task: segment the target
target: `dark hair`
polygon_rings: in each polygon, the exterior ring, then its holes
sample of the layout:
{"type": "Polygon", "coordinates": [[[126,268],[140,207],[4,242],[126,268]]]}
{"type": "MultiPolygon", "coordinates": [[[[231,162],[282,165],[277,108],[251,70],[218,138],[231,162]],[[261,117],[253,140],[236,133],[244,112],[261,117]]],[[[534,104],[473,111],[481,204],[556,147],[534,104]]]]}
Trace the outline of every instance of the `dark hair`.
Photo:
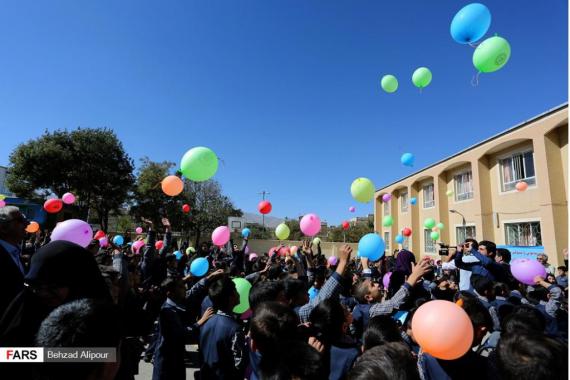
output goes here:
{"type": "Polygon", "coordinates": [[[251,337],[255,343],[258,349],[264,356],[274,354],[280,351],[280,347],[288,341],[295,339],[299,321],[295,312],[288,307],[278,302],[264,302],[256,310],[250,326],[251,337]]]}
{"type": "Polygon", "coordinates": [[[283,282],[279,281],[262,281],[257,283],[251,288],[249,296],[249,301],[251,310],[255,312],[257,307],[264,302],[271,301],[276,301],[280,293],[284,291],[284,287],[283,282]]]}
{"type": "Polygon", "coordinates": [[[179,283],[179,282],[178,278],[168,277],[161,284],[161,289],[165,295],[174,291],[179,283]]]}
{"type": "Polygon", "coordinates": [[[235,284],[228,275],[222,275],[210,283],[208,294],[212,302],[214,309],[219,310],[223,310],[227,307],[230,298],[236,291],[235,284]]]}
{"type": "Polygon", "coordinates": [[[383,380],[416,380],[420,378],[418,372],[416,364],[409,350],[403,343],[395,342],[391,342],[380,346],[374,347],[369,350],[365,351],[348,375],[348,380],[366,380],[370,379],[383,380]]]}
{"type": "Polygon", "coordinates": [[[319,339],[324,345],[329,345],[339,340],[342,335],[342,327],[345,321],[345,312],[344,308],[340,303],[338,299],[326,299],[318,304],[311,312],[309,320],[318,333],[317,339],[319,339]]]}
{"type": "Polygon", "coordinates": [[[327,379],[329,375],[329,369],[326,365],[322,355],[307,343],[302,341],[291,341],[281,346],[281,354],[276,356],[269,356],[263,355],[259,366],[262,380],[289,380],[293,379],[308,380],[316,380],[327,379]]]}
{"type": "Polygon", "coordinates": [[[475,239],[471,238],[467,238],[466,237],[465,242],[471,242],[472,244],[472,248],[476,250],[478,249],[478,244],[479,246],[478,242],[475,239]]]}
{"type": "Polygon", "coordinates": [[[559,270],[563,270],[561,271],[567,272],[568,270],[566,266],[560,266],[556,268],[559,270]]]}
{"type": "MultiPolygon", "coordinates": [[[[53,310],[42,322],[36,337],[36,346],[44,347],[118,347],[121,338],[122,326],[117,308],[108,302],[100,302],[90,299],[80,299],[62,305],[53,310]]],[[[103,363],[47,363],[38,367],[43,379],[86,379],[103,366],[103,363]]]]}
{"type": "Polygon", "coordinates": [[[370,319],[368,326],[364,332],[363,337],[363,342],[364,350],[368,350],[373,347],[382,345],[391,342],[403,342],[397,323],[392,317],[385,315],[379,315],[370,319]]]}
{"type": "Polygon", "coordinates": [[[483,240],[478,243],[479,246],[485,246],[489,254],[495,255],[497,250],[496,245],[494,242],[483,240]]]}
{"type": "Polygon", "coordinates": [[[306,282],[299,279],[292,278],[288,278],[288,279],[284,281],[284,287],[285,297],[289,300],[293,300],[298,294],[303,293],[307,293],[308,290],[306,282]]]}
{"type": "Polygon", "coordinates": [[[521,332],[541,334],[543,333],[546,327],[546,319],[540,311],[529,305],[518,305],[520,306],[515,306],[511,313],[505,317],[501,324],[502,336],[515,335],[519,334],[521,332]]]}
{"type": "Polygon", "coordinates": [[[507,297],[509,296],[510,292],[509,286],[507,284],[499,282],[497,282],[496,284],[495,282],[494,288],[495,294],[500,296],[507,297]]]}
{"type": "Polygon", "coordinates": [[[271,265],[267,272],[267,278],[271,280],[277,280],[283,272],[283,271],[280,264],[276,263],[275,263],[271,265]]]}
{"type": "Polygon", "coordinates": [[[474,329],[481,327],[486,327],[487,331],[491,331],[493,327],[493,321],[491,316],[489,312],[485,306],[477,299],[473,300],[464,301],[462,307],[469,317],[473,325],[474,329]]]}
{"type": "Polygon", "coordinates": [[[511,253],[508,249],[504,248],[497,248],[496,251],[496,255],[501,257],[503,262],[508,263],[510,263],[511,259],[511,253]]]}
{"type": "Polygon", "coordinates": [[[472,275],[470,279],[470,281],[473,287],[477,292],[480,295],[485,295],[485,292],[489,292],[493,290],[494,285],[492,281],[486,277],[478,275],[472,275]]]}
{"type": "Polygon", "coordinates": [[[536,380],[559,379],[567,378],[568,370],[568,351],[567,346],[559,341],[539,334],[533,334],[523,333],[519,332],[511,336],[500,339],[497,348],[497,361],[499,372],[503,380],[536,380]]]}

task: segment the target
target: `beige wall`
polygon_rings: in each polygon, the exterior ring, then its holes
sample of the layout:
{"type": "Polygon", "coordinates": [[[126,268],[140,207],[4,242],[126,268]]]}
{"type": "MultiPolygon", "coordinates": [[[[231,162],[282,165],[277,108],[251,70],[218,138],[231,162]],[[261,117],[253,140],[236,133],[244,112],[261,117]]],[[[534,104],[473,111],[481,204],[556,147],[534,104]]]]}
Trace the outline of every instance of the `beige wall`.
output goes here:
{"type": "MultiPolygon", "coordinates": [[[[299,241],[292,241],[284,240],[286,241],[272,240],[259,240],[251,239],[248,244],[250,248],[250,252],[254,252],[258,254],[262,254],[268,252],[270,248],[275,247],[282,243],[287,246],[301,246],[303,242],[299,241]]],[[[338,252],[344,243],[336,242],[322,242],[321,245],[322,252],[326,257],[333,256],[338,256],[338,252]]],[[[356,256],[357,249],[358,243],[346,243],[353,248],[353,256],[356,256]]],[[[313,247],[315,254],[316,252],[316,247],[313,247]]]]}
{"type": "Polygon", "coordinates": [[[541,227],[542,243],[553,264],[563,263],[561,251],[568,246],[568,219],[567,196],[568,164],[568,107],[563,106],[507,133],[480,144],[447,160],[443,161],[377,191],[375,207],[375,230],[382,234],[390,230],[391,246],[395,245],[393,238],[405,227],[410,227],[413,231],[410,247],[419,257],[425,254],[423,222],[426,218],[431,217],[445,224],[446,228],[440,232],[440,241],[456,245],[456,227],[463,225],[461,215],[448,212],[453,209],[466,216],[466,224],[476,226],[476,240],[491,240],[499,244],[505,244],[505,223],[513,222],[540,221],[541,227]],[[510,191],[502,192],[501,185],[500,159],[527,150],[533,151],[536,182],[524,192],[510,191]],[[454,190],[454,175],[470,169],[472,173],[473,199],[456,202],[455,195],[447,198],[446,190],[454,190]],[[390,228],[382,227],[382,207],[381,196],[390,192],[393,196],[392,214],[395,224],[390,228]],[[435,208],[423,209],[423,185],[434,182],[435,208]],[[408,213],[402,213],[398,196],[403,189],[407,189],[409,198],[415,196],[418,200],[417,206],[408,206],[408,213]]]}

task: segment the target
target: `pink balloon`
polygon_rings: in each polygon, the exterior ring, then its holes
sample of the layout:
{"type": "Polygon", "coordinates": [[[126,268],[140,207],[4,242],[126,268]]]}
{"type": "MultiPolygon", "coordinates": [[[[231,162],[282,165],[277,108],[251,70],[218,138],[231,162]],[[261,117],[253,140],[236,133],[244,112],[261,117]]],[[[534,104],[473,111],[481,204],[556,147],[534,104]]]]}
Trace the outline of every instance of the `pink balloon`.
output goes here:
{"type": "Polygon", "coordinates": [[[105,236],[104,236],[99,239],[99,241],[100,247],[104,247],[103,248],[108,246],[108,238],[105,236]]]}
{"type": "Polygon", "coordinates": [[[249,261],[251,261],[255,260],[258,256],[256,253],[252,253],[250,254],[249,255],[249,261]]]}
{"type": "Polygon", "coordinates": [[[145,245],[145,242],[141,240],[137,240],[132,244],[131,249],[133,253],[138,254],[140,253],[140,249],[145,245]]]}
{"type": "Polygon", "coordinates": [[[137,234],[141,234],[143,231],[142,227],[137,227],[135,230],[135,231],[137,234]]]}
{"type": "Polygon", "coordinates": [[[286,257],[287,253],[290,253],[290,248],[288,247],[281,247],[278,252],[279,255],[284,257],[285,255],[286,257]]]}
{"type": "Polygon", "coordinates": [[[68,192],[62,196],[62,199],[63,203],[68,204],[72,204],[74,203],[76,199],[74,195],[72,193],[68,192]]]}
{"type": "Polygon", "coordinates": [[[4,200],[0,200],[0,207],[5,207],[6,206],[6,202],[4,200]]]}
{"type": "Polygon", "coordinates": [[[86,248],[92,240],[93,232],[91,226],[83,220],[75,219],[69,219],[56,225],[51,235],[51,241],[62,240],[69,241],[86,248]]]}
{"type": "Polygon", "coordinates": [[[290,249],[291,254],[294,255],[298,252],[299,247],[297,246],[292,246],[290,249]]]}
{"type": "Polygon", "coordinates": [[[337,265],[338,261],[338,258],[336,256],[332,256],[328,258],[327,261],[329,264],[329,265],[333,266],[337,265]]]}
{"type": "Polygon", "coordinates": [[[349,207],[349,212],[353,212],[351,213],[355,212],[355,208],[356,207],[353,206],[349,207]]]}
{"type": "Polygon", "coordinates": [[[534,278],[537,276],[546,277],[546,270],[541,263],[534,259],[517,259],[512,261],[510,267],[512,275],[519,281],[524,284],[529,285],[535,285],[534,278]]]}
{"type": "Polygon", "coordinates": [[[384,194],[382,197],[383,202],[388,202],[392,199],[392,195],[390,194],[384,194]]]}
{"type": "Polygon", "coordinates": [[[383,281],[384,289],[388,289],[392,272],[387,272],[383,277],[383,281]]]}
{"type": "Polygon", "coordinates": [[[268,256],[271,257],[274,255],[277,250],[277,247],[274,247],[270,248],[268,252],[268,256]]]}
{"type": "Polygon", "coordinates": [[[321,222],[319,217],[315,214],[307,214],[301,219],[300,224],[300,228],[303,233],[307,236],[314,236],[318,234],[321,228],[321,222]]]}
{"type": "Polygon", "coordinates": [[[229,241],[230,237],[230,229],[226,226],[220,226],[213,231],[212,236],[212,242],[217,246],[223,246],[229,241]]]}

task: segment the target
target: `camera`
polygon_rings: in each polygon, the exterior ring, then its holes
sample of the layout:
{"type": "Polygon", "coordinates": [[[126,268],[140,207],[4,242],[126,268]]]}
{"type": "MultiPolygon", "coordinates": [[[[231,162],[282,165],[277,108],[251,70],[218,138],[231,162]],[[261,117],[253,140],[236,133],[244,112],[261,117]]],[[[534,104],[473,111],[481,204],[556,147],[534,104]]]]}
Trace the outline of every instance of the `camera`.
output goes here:
{"type": "Polygon", "coordinates": [[[443,242],[439,242],[438,244],[440,248],[439,251],[439,255],[442,256],[448,256],[450,252],[450,249],[456,249],[453,247],[451,247],[443,242]]]}

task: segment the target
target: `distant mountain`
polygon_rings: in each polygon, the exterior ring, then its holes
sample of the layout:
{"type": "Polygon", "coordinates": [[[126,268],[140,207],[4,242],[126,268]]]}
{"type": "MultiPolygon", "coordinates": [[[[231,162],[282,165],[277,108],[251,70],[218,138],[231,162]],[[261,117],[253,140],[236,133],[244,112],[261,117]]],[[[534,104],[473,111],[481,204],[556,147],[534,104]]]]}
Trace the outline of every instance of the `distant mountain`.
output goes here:
{"type": "MultiPolygon", "coordinates": [[[[246,224],[249,223],[256,223],[260,225],[262,224],[262,215],[253,213],[243,212],[243,216],[246,220],[246,224]]],[[[284,219],[282,218],[275,217],[266,215],[265,218],[265,226],[269,228],[274,228],[278,225],[284,221],[284,219]]]]}

